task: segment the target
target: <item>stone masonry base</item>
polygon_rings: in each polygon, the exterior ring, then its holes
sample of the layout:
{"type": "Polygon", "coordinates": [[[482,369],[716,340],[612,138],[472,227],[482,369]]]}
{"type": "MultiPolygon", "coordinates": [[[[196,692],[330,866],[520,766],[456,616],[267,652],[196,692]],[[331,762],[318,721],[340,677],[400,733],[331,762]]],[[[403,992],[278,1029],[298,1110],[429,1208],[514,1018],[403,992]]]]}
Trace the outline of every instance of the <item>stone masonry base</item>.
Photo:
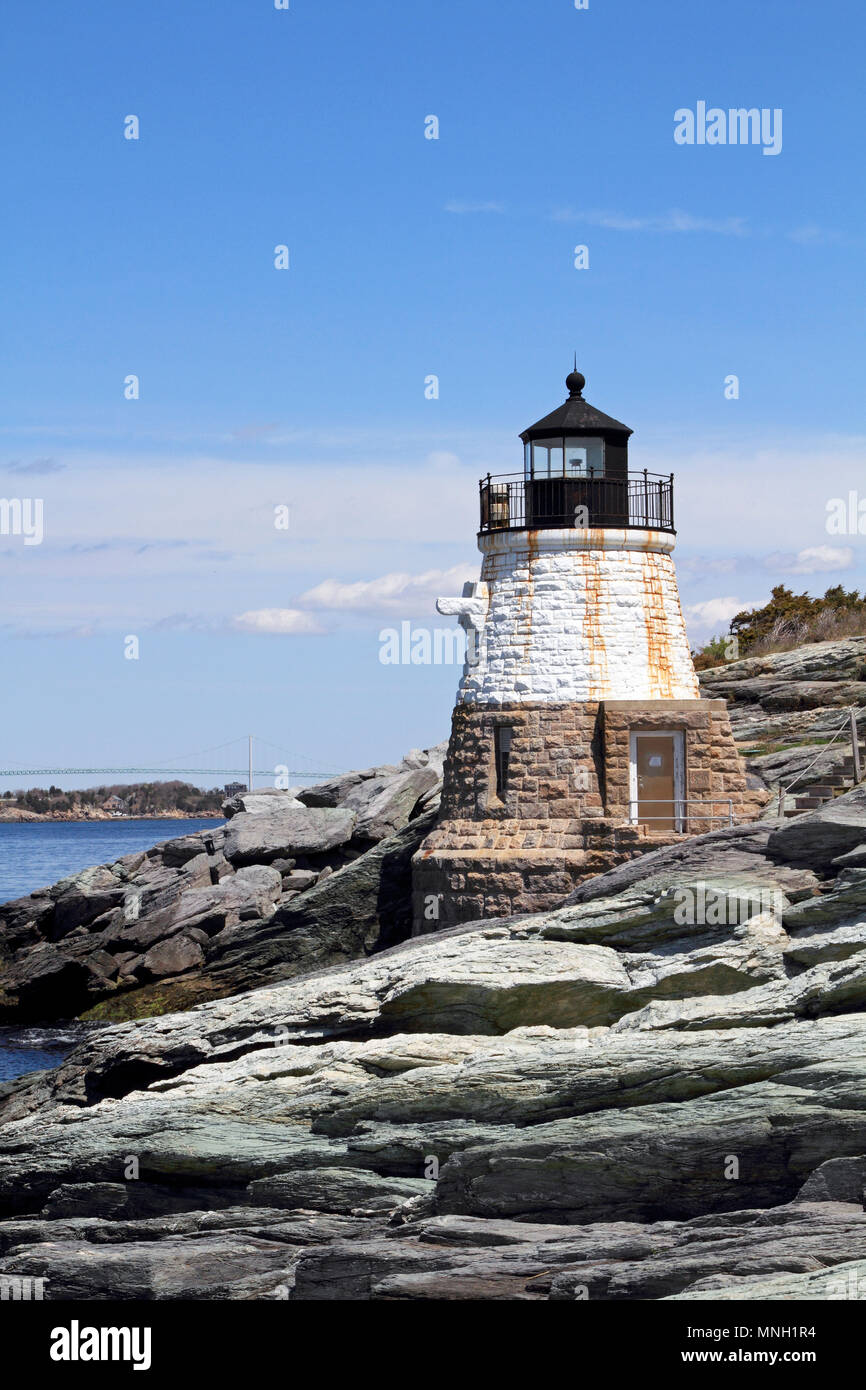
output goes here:
{"type": "Polygon", "coordinates": [[[668,828],[634,823],[630,798],[631,735],[671,731],[679,736],[683,766],[684,825],[692,836],[728,823],[754,819],[767,797],[751,788],[735,746],[724,700],[666,700],[545,703],[458,704],[454,712],[439,819],[413,859],[413,922],[416,935],[476,919],[553,909],[578,884],[644,852],[687,837],[668,828]],[[508,728],[510,757],[504,787],[496,772],[495,743],[503,726],[508,728]]]}
{"type": "Polygon", "coordinates": [[[549,821],[532,823],[498,822],[450,822],[438,836],[441,846],[437,849],[437,830],[433,831],[413,860],[413,935],[420,935],[469,921],[554,909],[580,883],[648,851],[688,837],[672,832],[652,833],[642,826],[613,826],[600,822],[549,821]],[[446,846],[450,837],[459,837],[466,847],[458,850],[446,846]]]}

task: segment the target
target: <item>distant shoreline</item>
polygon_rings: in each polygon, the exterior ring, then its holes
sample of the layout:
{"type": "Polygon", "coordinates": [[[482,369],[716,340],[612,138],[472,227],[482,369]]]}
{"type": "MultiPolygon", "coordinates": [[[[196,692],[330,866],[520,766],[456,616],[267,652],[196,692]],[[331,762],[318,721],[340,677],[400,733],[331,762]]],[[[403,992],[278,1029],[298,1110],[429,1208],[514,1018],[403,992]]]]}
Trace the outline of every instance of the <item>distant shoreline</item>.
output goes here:
{"type": "Polygon", "coordinates": [[[70,812],[56,812],[38,813],[25,811],[4,813],[0,810],[0,825],[8,824],[47,823],[51,822],[76,824],[95,823],[124,823],[142,821],[183,820],[211,820],[217,822],[227,819],[223,815],[198,812],[186,812],[175,810],[167,810],[158,814],[126,815],[118,815],[96,812],[90,815],[83,815],[70,812]]]}

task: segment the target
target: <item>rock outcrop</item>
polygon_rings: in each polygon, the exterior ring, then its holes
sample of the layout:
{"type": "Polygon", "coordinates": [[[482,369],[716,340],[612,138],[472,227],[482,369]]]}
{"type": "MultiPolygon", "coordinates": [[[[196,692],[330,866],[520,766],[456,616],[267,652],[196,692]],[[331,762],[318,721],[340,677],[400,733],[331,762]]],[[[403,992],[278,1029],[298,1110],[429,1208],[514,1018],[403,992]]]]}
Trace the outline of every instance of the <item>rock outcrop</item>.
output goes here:
{"type": "MultiPolygon", "coordinates": [[[[23,1023],[73,1015],[116,1022],[91,1028],[60,1067],[0,1086],[0,1274],[44,1277],[46,1299],[561,1300],[864,1298],[866,1281],[866,786],[794,819],[767,818],[671,844],[588,880],[557,906],[538,914],[474,922],[410,940],[410,860],[436,817],[443,748],[307,789],[242,793],[225,804],[226,826],[182,837],[0,908],[0,1020],[23,1023]]],[[[866,679],[866,639],[852,639],[703,672],[705,694],[729,698],[734,732],[768,787],[806,765],[866,679]]]]}
{"type": "MultiPolygon", "coordinates": [[[[843,734],[826,752],[822,751],[844,723],[847,710],[855,709],[861,740],[866,734],[866,636],[816,643],[783,652],[738,660],[699,672],[702,696],[726,699],[735,741],[757,783],[774,792],[806,774],[813,781],[846,773],[845,763],[851,751],[850,740],[843,734]]],[[[776,815],[778,800],[772,799],[764,815],[776,815]]],[[[793,808],[793,799],[784,804],[793,808]]]]}
{"type": "MultiPolygon", "coordinates": [[[[0,1091],[0,1274],[44,1276],[48,1299],[602,1299],[863,1297],[866,1233],[866,792],[859,790],[806,818],[726,829],[646,855],[582,886],[565,905],[540,915],[468,924],[335,964],[326,947],[313,970],[278,979],[294,929],[275,934],[272,983],[187,1010],[95,1031],[54,1071],[32,1075],[0,1091]]],[[[332,883],[349,884],[364,862],[409,833],[412,822],[271,914],[304,913],[332,883]]],[[[240,921],[206,939],[242,942],[250,924],[240,921]]]]}
{"type": "Polygon", "coordinates": [[[369,769],[310,790],[257,790],[226,801],[227,824],[169,841],[106,866],[90,868],[28,897],[0,906],[0,1023],[39,1023],[79,1016],[108,1019],[151,1015],[229,994],[317,966],[362,956],[410,934],[410,859],[432,824],[441,782],[443,748],[412,752],[400,766],[369,769]]]}

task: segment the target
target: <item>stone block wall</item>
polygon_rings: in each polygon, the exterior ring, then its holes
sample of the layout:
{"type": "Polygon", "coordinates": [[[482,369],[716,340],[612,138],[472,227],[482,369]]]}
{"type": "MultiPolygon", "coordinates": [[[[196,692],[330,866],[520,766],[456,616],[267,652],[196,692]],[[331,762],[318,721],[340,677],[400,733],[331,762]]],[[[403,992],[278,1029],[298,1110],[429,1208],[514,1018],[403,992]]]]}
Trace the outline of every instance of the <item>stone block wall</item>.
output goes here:
{"type": "Polygon", "coordinates": [[[445,765],[440,820],[539,821],[603,817],[603,734],[598,703],[525,705],[513,703],[496,706],[458,705],[454,710],[448,754],[445,765]],[[494,761],[494,731],[498,725],[513,729],[506,791],[502,801],[497,797],[494,761]]]}
{"type": "Polygon", "coordinates": [[[748,788],[745,771],[734,746],[725,701],[724,700],[616,701],[556,704],[458,705],[454,711],[439,819],[413,860],[414,931],[430,931],[473,919],[549,910],[581,882],[647,850],[685,838],[682,833],[629,824],[629,739],[631,731],[678,730],[683,732],[686,800],[719,804],[689,809],[688,834],[703,833],[726,822],[730,800],[735,822],[755,818],[766,797],[748,788]],[[497,798],[494,759],[494,731],[499,724],[512,728],[508,779],[503,799],[497,798]]]}
{"type": "Polygon", "coordinates": [[[615,820],[628,819],[630,791],[630,733],[636,731],[670,730],[682,732],[685,762],[685,798],[694,804],[687,807],[689,834],[699,834],[717,828],[728,820],[729,806],[735,822],[753,819],[767,800],[762,793],[749,789],[744,766],[736,750],[725,700],[690,700],[653,702],[607,701],[603,707],[603,758],[605,773],[605,815],[615,820]]]}
{"type": "Polygon", "coordinates": [[[638,855],[683,837],[673,834],[653,834],[644,827],[614,827],[606,822],[547,821],[539,823],[450,822],[433,830],[413,859],[413,934],[420,935],[469,921],[552,910],[580,883],[638,855]],[[459,841],[465,848],[453,849],[453,842],[459,841]]]}

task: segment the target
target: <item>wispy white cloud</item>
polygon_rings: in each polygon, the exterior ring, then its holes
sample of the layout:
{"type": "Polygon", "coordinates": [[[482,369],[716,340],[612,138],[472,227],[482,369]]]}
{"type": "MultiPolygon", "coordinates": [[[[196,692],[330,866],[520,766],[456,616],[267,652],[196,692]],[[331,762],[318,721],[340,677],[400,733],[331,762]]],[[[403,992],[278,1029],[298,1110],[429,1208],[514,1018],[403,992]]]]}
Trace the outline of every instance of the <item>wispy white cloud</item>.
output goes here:
{"type": "Polygon", "coordinates": [[[576,210],[564,208],[553,212],[553,221],[580,223],[618,231],[647,231],[668,233],[705,232],[731,236],[747,236],[751,232],[744,217],[730,217],[719,219],[697,216],[675,208],[661,215],[631,216],[614,211],[596,210],[576,210]]]}
{"type": "Polygon", "coordinates": [[[716,556],[703,554],[694,554],[677,558],[677,571],[681,577],[695,578],[710,575],[733,574],[745,569],[754,569],[756,562],[748,557],[729,555],[716,556]]]}
{"type": "Polygon", "coordinates": [[[267,635],[321,634],[325,631],[311,615],[296,609],[269,608],[249,611],[239,615],[233,619],[232,625],[236,630],[267,635]]]}
{"type": "MultiPolygon", "coordinates": [[[[477,579],[479,562],[471,542],[478,525],[477,478],[512,465],[514,446],[506,431],[475,429],[401,444],[399,471],[369,446],[347,454],[344,440],[321,462],[310,450],[296,460],[284,449],[265,459],[161,453],[66,449],[55,456],[67,466],[39,481],[45,504],[45,541],[29,548],[10,537],[0,547],[0,569],[14,582],[4,585],[5,620],[23,629],[69,630],[86,621],[101,631],[140,632],[179,610],[198,615],[220,632],[233,631],[232,616],[288,608],[308,613],[432,618],[436,596],[459,593],[465,579],[477,579]],[[289,530],[275,526],[276,507],[289,506],[289,530]]],[[[679,421],[640,433],[633,444],[633,467],[676,473],[678,560],[685,604],[732,592],[761,592],[770,577],[848,567],[847,555],[827,556],[849,539],[826,532],[827,501],[861,485],[864,439],[840,436],[774,436],[770,444],[745,432],[685,437],[679,421]]],[[[865,572],[866,548],[852,540],[851,574],[865,572]]]]}
{"type": "Polygon", "coordinates": [[[200,614],[181,612],[173,612],[144,625],[148,632],[169,632],[173,631],[194,632],[213,632],[225,627],[225,623],[217,622],[200,614]]]}
{"type": "Polygon", "coordinates": [[[765,569],[792,574],[812,574],[833,572],[850,568],[854,560],[854,553],[852,547],[837,547],[826,545],[812,547],[806,547],[795,554],[775,553],[766,557],[764,564],[765,569]]]}
{"type": "Polygon", "coordinates": [[[835,230],[826,228],[816,224],[812,223],[802,225],[789,231],[787,235],[789,239],[799,244],[807,246],[812,245],[819,245],[843,242],[847,240],[844,236],[835,230]]]}
{"type": "Polygon", "coordinates": [[[445,450],[436,450],[429,453],[425,460],[426,465],[438,472],[452,471],[459,468],[461,462],[459,456],[452,452],[445,450]]]}
{"type": "Polygon", "coordinates": [[[686,618],[696,625],[706,628],[727,627],[731,620],[737,613],[758,606],[758,601],[749,600],[745,601],[733,596],[726,596],[707,600],[686,606],[684,610],[686,618]]]}
{"type": "Polygon", "coordinates": [[[408,613],[419,608],[425,611],[432,611],[432,605],[437,597],[461,592],[466,581],[477,577],[478,567],[477,563],[458,565],[446,570],[432,569],[419,574],[393,572],[374,579],[347,583],[334,579],[327,579],[301,595],[298,602],[312,608],[334,611],[408,613]]]}
{"type": "Polygon", "coordinates": [[[6,471],[16,474],[31,475],[46,475],[62,471],[65,465],[51,458],[37,458],[28,463],[24,463],[17,460],[13,461],[6,466],[6,471]]]}
{"type": "Polygon", "coordinates": [[[3,630],[10,636],[20,640],[37,639],[64,640],[78,640],[92,638],[95,634],[95,628],[91,625],[85,623],[66,628],[41,628],[37,626],[29,627],[9,625],[5,625],[3,630]]]}
{"type": "Polygon", "coordinates": [[[274,434],[279,428],[279,422],[268,422],[264,423],[252,423],[239,427],[232,431],[229,437],[234,440],[245,442],[253,441],[268,437],[274,434]]]}
{"type": "Polygon", "coordinates": [[[678,573],[691,579],[710,575],[735,574],[743,575],[766,571],[776,575],[825,573],[850,569],[855,563],[855,550],[851,547],[820,544],[803,548],[796,552],[778,550],[761,554],[737,554],[723,555],[691,554],[680,559],[677,564],[678,573]]]}

